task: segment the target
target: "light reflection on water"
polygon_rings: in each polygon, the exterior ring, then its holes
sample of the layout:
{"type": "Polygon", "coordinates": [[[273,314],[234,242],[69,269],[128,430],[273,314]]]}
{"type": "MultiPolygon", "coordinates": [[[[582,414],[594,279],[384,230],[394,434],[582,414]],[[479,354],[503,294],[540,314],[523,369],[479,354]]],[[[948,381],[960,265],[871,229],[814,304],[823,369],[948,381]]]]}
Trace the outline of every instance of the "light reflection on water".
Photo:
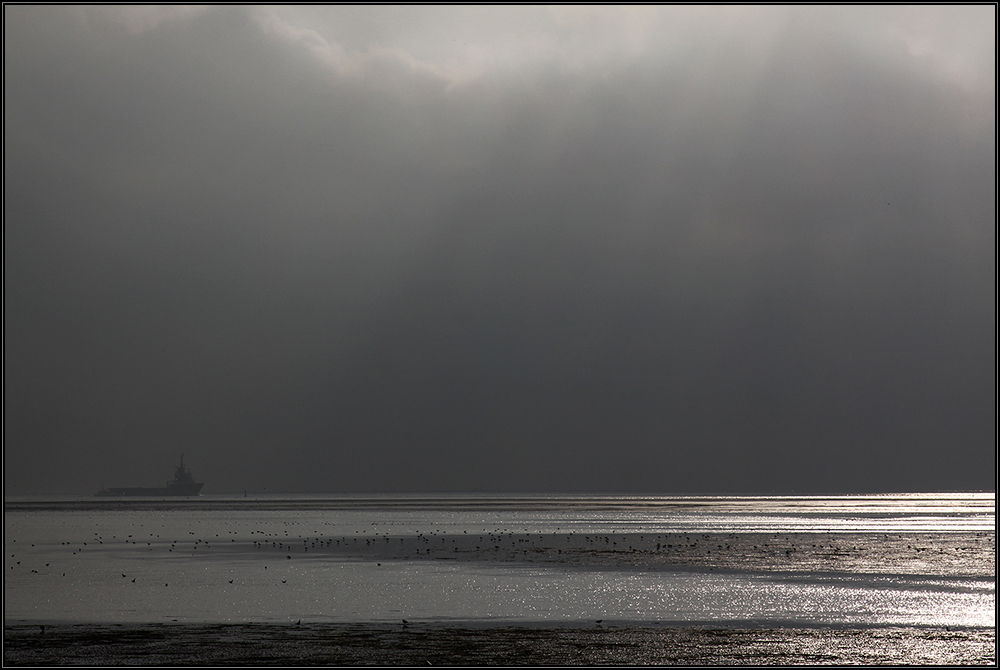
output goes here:
{"type": "MultiPolygon", "coordinates": [[[[287,498],[282,499],[203,497],[190,504],[174,500],[95,505],[93,499],[9,501],[5,511],[5,620],[140,621],[451,621],[585,621],[738,622],[759,627],[785,621],[814,625],[878,625],[995,627],[995,574],[969,574],[966,566],[984,563],[941,562],[958,552],[992,543],[995,498],[992,494],[803,498],[493,497],[287,498]],[[853,562],[808,573],[758,564],[721,573],[654,563],[622,564],[626,544],[656,533],[728,534],[781,532],[851,534],[853,562]],[[925,546],[925,574],[892,574],[884,532],[920,533],[939,532],[952,543],[925,546]],[[531,565],[487,553],[486,540],[542,556],[546,563],[531,565]],[[574,544],[590,558],[586,566],[555,563],[557,550],[574,544]],[[317,553],[320,538],[350,544],[350,551],[317,553]],[[423,560],[402,559],[399,546],[429,552],[423,560]],[[606,561],[587,547],[602,535],[606,561]],[[608,534],[617,534],[622,546],[614,549],[608,534]],[[270,548],[277,541],[296,550],[270,548]]],[[[655,558],[654,540],[646,537],[642,555],[655,558]]],[[[714,535],[705,552],[726,540],[714,535]]],[[[910,545],[896,537],[899,552],[910,545]]]]}
{"type": "Polygon", "coordinates": [[[992,531],[995,527],[995,496],[994,492],[829,496],[698,496],[460,495],[389,495],[385,496],[267,495],[250,496],[204,495],[192,498],[136,498],[128,499],[44,497],[5,499],[5,511],[133,512],[143,510],[165,514],[180,511],[192,513],[251,511],[276,520],[311,512],[335,512],[342,523],[358,517],[362,523],[381,518],[383,522],[407,525],[434,524],[452,518],[459,522],[472,518],[476,523],[494,521],[499,525],[526,524],[526,531],[550,533],[560,527],[600,524],[609,532],[616,529],[655,532],[689,531],[698,532],[880,532],[992,531]]]}
{"type": "Polygon", "coordinates": [[[5,591],[5,615],[8,620],[139,621],[400,621],[574,621],[742,622],[754,626],[792,622],[813,625],[871,625],[995,627],[995,581],[936,580],[922,585],[865,583],[849,579],[792,581],[763,574],[573,570],[415,561],[387,561],[380,564],[347,560],[271,563],[265,572],[262,565],[245,561],[203,561],[181,569],[161,561],[152,566],[133,561],[117,561],[113,569],[125,571],[126,578],[110,572],[104,564],[77,571],[72,583],[53,577],[35,586],[32,599],[17,593],[24,585],[5,591]]]}

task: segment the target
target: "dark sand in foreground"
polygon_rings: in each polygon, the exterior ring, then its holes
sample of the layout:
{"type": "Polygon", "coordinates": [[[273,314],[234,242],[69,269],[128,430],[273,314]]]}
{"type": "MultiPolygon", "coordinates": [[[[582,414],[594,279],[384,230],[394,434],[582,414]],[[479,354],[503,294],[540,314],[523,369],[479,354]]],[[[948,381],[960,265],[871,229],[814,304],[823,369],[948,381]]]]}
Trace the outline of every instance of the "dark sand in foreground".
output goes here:
{"type": "Polygon", "coordinates": [[[311,624],[307,625],[242,624],[194,624],[48,625],[14,625],[5,627],[4,665],[480,665],[706,664],[710,665],[823,664],[934,664],[995,665],[995,631],[979,629],[959,630],[908,628],[837,629],[823,628],[733,629],[718,627],[614,626],[594,624],[577,627],[406,625],[311,624]]]}

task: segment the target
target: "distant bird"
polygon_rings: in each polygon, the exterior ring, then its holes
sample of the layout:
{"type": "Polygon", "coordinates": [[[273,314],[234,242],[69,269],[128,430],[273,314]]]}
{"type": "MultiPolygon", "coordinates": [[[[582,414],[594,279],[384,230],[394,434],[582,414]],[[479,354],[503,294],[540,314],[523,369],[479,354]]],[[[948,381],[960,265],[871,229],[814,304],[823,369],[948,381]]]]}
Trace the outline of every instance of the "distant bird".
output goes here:
{"type": "Polygon", "coordinates": [[[603,619],[599,619],[598,621],[597,619],[595,623],[599,625],[603,622],[603,619]]]}
{"type": "Polygon", "coordinates": [[[228,583],[232,584],[235,581],[233,580],[228,580],[228,583]]]}
{"type": "Polygon", "coordinates": [[[44,635],[45,631],[45,627],[44,625],[40,625],[40,634],[44,635]]]}
{"type": "Polygon", "coordinates": [[[134,577],[131,581],[133,582],[131,583],[135,583],[136,581],[136,580],[134,577]]]}
{"type": "Polygon", "coordinates": [[[301,624],[301,619],[297,621],[295,625],[298,626],[301,624]]]}

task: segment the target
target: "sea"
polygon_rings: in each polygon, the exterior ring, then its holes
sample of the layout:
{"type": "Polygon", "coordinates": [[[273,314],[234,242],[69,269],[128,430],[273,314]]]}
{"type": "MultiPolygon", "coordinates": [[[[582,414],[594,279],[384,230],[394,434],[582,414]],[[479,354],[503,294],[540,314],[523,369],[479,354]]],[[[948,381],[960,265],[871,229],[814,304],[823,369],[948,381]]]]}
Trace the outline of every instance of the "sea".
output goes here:
{"type": "Polygon", "coordinates": [[[408,628],[642,628],[758,630],[786,629],[964,631],[995,645],[995,492],[806,496],[465,495],[206,495],[184,498],[5,497],[4,530],[4,615],[6,632],[59,625],[111,626],[131,624],[316,626],[345,624],[408,628]]]}

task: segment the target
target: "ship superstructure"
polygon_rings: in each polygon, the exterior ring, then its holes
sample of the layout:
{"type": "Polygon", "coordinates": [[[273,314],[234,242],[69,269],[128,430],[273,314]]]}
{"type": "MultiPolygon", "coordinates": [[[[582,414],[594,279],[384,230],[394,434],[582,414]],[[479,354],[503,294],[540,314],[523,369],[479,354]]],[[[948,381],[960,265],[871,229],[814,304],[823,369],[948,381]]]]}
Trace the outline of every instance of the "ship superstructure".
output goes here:
{"type": "Polygon", "coordinates": [[[99,497],[157,496],[189,496],[198,495],[204,484],[196,482],[189,469],[185,466],[181,455],[180,464],[176,466],[174,479],[166,483],[165,487],[131,487],[102,489],[95,495],[99,497]]]}

